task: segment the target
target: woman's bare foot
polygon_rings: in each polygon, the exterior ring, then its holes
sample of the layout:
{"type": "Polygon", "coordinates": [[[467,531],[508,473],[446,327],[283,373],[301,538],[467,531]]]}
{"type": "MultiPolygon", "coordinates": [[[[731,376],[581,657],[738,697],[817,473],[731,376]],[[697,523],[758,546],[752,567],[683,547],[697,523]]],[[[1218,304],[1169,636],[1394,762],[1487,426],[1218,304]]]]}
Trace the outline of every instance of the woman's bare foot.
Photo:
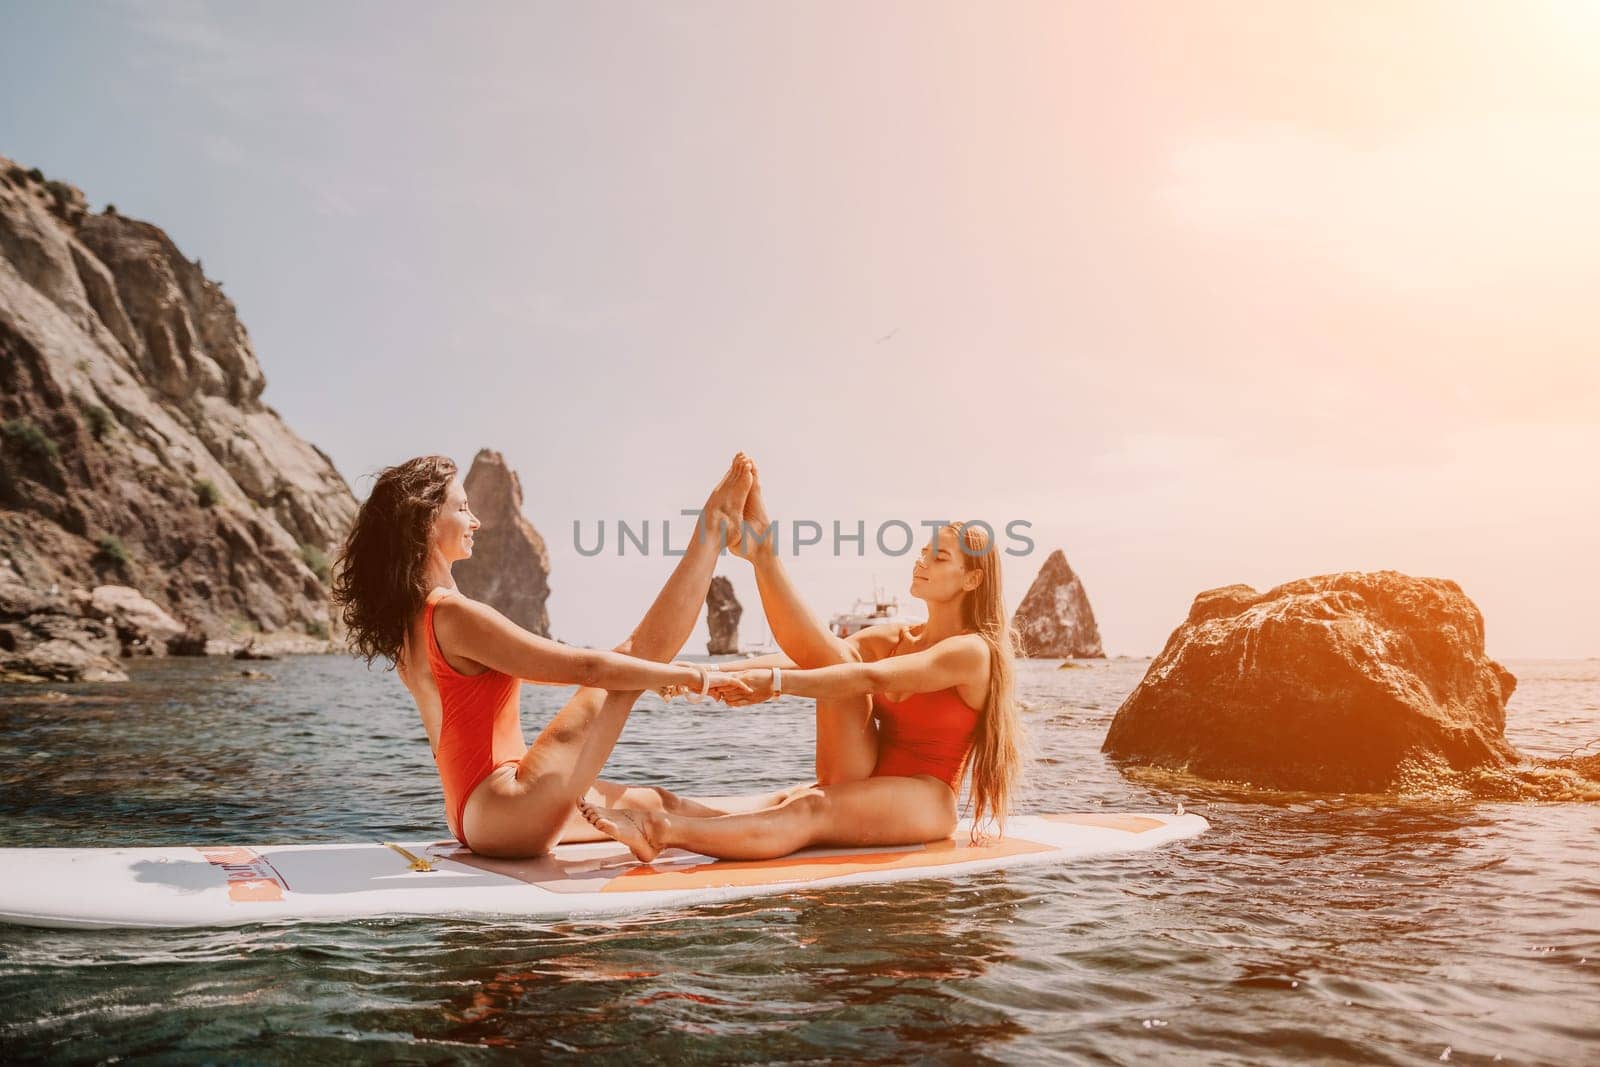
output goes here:
{"type": "Polygon", "coordinates": [[[647,863],[653,861],[663,849],[659,843],[664,831],[664,818],[661,813],[597,807],[582,800],[578,806],[580,812],[588,822],[598,830],[628,847],[638,860],[647,863]]]}
{"type": "Polygon", "coordinates": [[[730,546],[734,554],[753,562],[758,556],[776,555],[776,539],[772,534],[771,520],[765,506],[758,473],[752,460],[753,480],[745,500],[741,520],[742,528],[740,544],[730,546]]]}
{"type": "Polygon", "coordinates": [[[745,502],[754,478],[754,463],[742,452],[738,452],[723,478],[712,491],[702,509],[699,530],[703,536],[715,538],[732,548],[740,542],[740,521],[745,509],[745,502]]]}

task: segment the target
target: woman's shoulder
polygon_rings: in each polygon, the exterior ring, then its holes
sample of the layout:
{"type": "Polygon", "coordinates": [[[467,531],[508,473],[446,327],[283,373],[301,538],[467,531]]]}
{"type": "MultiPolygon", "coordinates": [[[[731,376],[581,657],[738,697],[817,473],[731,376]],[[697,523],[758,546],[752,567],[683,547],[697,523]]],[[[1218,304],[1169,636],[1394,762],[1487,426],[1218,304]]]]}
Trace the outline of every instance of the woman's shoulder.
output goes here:
{"type": "Polygon", "coordinates": [[[438,586],[429,591],[425,600],[425,608],[433,608],[436,617],[455,616],[492,612],[492,608],[482,602],[464,594],[460,589],[438,586]]]}
{"type": "Polygon", "coordinates": [[[947,636],[931,643],[926,643],[926,621],[918,621],[899,625],[892,654],[901,655],[938,649],[942,651],[958,650],[975,654],[979,652],[987,653],[987,645],[983,637],[975,632],[960,633],[947,636]]]}
{"type": "Polygon", "coordinates": [[[520,628],[491,605],[465,595],[458,589],[445,589],[441,587],[429,594],[428,608],[432,610],[432,628],[434,641],[475,643],[482,640],[499,638],[520,628]]]}
{"type": "Polygon", "coordinates": [[[898,654],[906,640],[909,630],[917,623],[891,622],[874,624],[857,631],[845,640],[856,649],[863,661],[869,662],[879,660],[898,654]]]}
{"type": "Polygon", "coordinates": [[[927,625],[925,620],[916,620],[911,622],[883,624],[891,630],[897,652],[901,650],[902,645],[916,646],[922,641],[925,635],[927,625]]]}
{"type": "Polygon", "coordinates": [[[975,653],[980,652],[987,654],[988,646],[983,636],[976,632],[964,632],[945,637],[931,646],[935,648],[958,649],[975,653]]]}

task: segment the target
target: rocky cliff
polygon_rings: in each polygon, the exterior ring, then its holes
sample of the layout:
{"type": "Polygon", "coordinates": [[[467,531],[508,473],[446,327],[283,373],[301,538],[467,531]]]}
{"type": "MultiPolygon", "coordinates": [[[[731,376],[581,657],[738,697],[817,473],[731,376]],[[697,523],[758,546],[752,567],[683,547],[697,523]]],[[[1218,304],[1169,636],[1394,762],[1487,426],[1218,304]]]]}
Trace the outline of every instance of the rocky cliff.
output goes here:
{"type": "Polygon", "coordinates": [[[1056,548],[1047,558],[1038,575],[1021,602],[1012,620],[1024,656],[1042,658],[1063,657],[1080,658],[1104,657],[1101,641],[1094,615],[1082,582],[1069,565],[1063,552],[1056,548]]]}
{"type": "Polygon", "coordinates": [[[91,214],[80,191],[0,157],[0,579],[9,591],[0,601],[0,674],[28,676],[28,650],[45,640],[64,641],[76,618],[87,643],[104,648],[94,590],[104,586],[129,587],[190,629],[189,648],[202,636],[223,639],[286,631],[324,638],[328,633],[327,560],[355,512],[355,499],[327,456],[294,434],[260,398],[266,381],[229,297],[158,228],[114,213],[91,214]]]}
{"type": "Polygon", "coordinates": [[[710,583],[706,600],[709,635],[707,651],[710,655],[738,654],[739,650],[738,628],[742,613],[742,607],[736,598],[731,580],[722,576],[715,576],[710,583]]]}
{"type": "Polygon", "coordinates": [[[523,628],[546,637],[550,636],[550,624],[546,604],[550,590],[548,582],[550,563],[545,540],[522,513],[523,493],[518,475],[509,468],[500,452],[484,449],[478,452],[463,482],[470,505],[482,524],[476,535],[472,557],[454,564],[453,573],[460,588],[466,595],[489,604],[523,628]]]}

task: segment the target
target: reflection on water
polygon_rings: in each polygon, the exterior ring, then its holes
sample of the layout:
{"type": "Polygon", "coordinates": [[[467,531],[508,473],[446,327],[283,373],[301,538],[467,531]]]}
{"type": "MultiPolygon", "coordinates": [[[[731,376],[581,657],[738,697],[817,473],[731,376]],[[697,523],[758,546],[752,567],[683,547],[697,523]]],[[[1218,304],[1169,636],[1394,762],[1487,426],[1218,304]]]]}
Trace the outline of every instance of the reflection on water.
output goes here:
{"type": "MultiPolygon", "coordinates": [[[[606,924],[517,933],[513,966],[488,963],[436,977],[442,993],[438,1012],[419,1015],[415,1038],[477,1044],[538,1045],[557,1034],[562,1048],[586,1054],[628,1051],[673,1033],[709,1054],[736,1038],[738,1055],[756,1059],[814,1058],[851,1049],[858,1056],[930,1043],[950,1054],[985,1055],[1023,1031],[1001,1010],[962,998],[957,981],[981,977],[991,966],[1013,958],[1000,915],[1023,896],[998,885],[976,894],[971,887],[928,884],[843,888],[835,894],[802,894],[776,901],[741,902],[606,924]]],[[[472,929],[446,941],[470,954],[484,932],[472,929]]]]}
{"type": "MultiPolygon", "coordinates": [[[[1123,777],[1097,751],[1112,712],[1141,676],[1146,661],[1114,661],[1067,672],[1025,663],[1019,684],[1040,757],[1022,802],[1030,810],[1164,810],[1179,802],[1211,819],[1213,832],[1157,852],[965,878],[817,891],[599,922],[395,921],[188,931],[59,932],[0,927],[0,1058],[89,1059],[135,1055],[191,1060],[580,1058],[605,1062],[859,1059],[1036,1062],[1434,1062],[1593,1063],[1600,1038],[1600,886],[1592,860],[1600,826],[1596,805],[1264,794],[1148,772],[1123,777]]],[[[82,845],[405,839],[441,836],[440,798],[420,726],[395,680],[335,657],[275,662],[269,680],[242,679],[230,663],[176,660],[142,665],[127,686],[0,690],[0,844],[82,845]]],[[[701,792],[765,789],[803,779],[809,768],[809,708],[790,699],[746,711],[648,704],[636,712],[607,774],[701,792]]],[[[1507,733],[1528,754],[1552,757],[1600,736],[1600,663],[1520,663],[1507,733]]],[[[532,687],[525,694],[530,727],[562,694],[532,687]]]]}

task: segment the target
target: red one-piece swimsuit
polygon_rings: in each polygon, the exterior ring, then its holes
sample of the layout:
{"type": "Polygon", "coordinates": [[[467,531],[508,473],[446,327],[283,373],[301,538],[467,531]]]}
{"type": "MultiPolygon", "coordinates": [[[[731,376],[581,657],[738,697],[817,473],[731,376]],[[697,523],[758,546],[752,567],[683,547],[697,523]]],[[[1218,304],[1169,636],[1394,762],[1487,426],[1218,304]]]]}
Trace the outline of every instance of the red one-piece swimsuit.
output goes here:
{"type": "Polygon", "coordinates": [[[429,594],[424,611],[428,661],[443,705],[440,732],[435,758],[444,794],[447,818],[453,835],[465,846],[471,848],[464,835],[464,809],[471,794],[495,769],[508,763],[519,763],[528,750],[520,724],[521,680],[493,669],[472,676],[459,673],[449,665],[438,645],[433,625],[434,606],[451,591],[438,587],[429,594]]]}

